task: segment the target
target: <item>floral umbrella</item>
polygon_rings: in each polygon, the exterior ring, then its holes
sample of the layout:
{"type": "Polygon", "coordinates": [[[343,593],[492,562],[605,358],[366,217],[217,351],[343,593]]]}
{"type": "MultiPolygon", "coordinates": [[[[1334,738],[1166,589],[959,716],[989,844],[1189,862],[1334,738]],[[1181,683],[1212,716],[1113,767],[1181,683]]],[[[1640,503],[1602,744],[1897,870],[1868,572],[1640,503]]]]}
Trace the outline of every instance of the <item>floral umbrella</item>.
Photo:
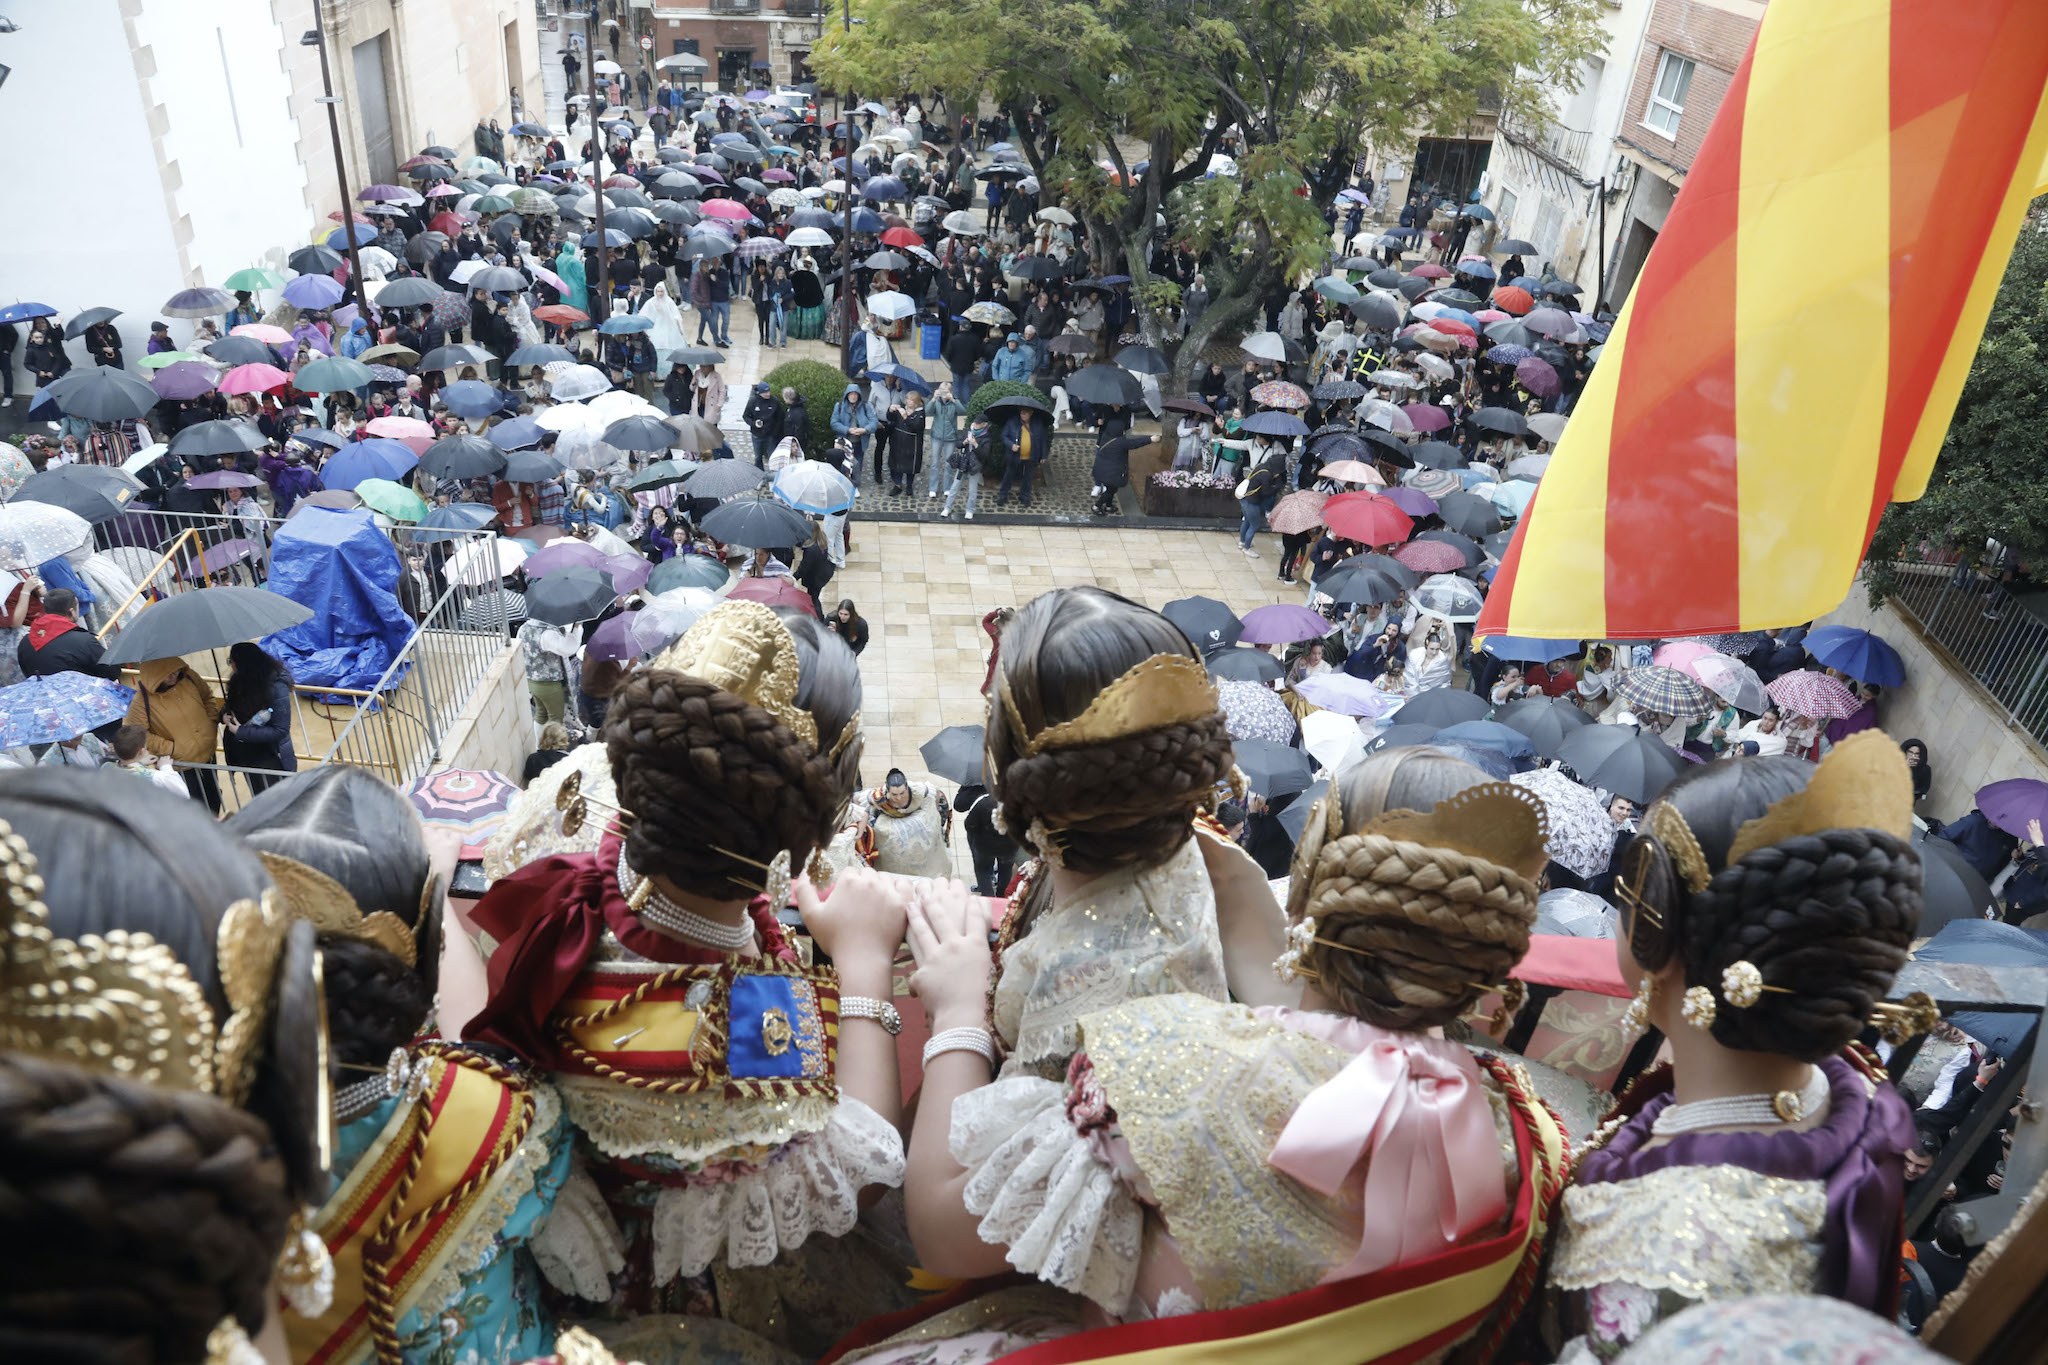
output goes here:
{"type": "Polygon", "coordinates": [[[1249,395],[1253,402],[1266,407],[1297,410],[1304,409],[1310,404],[1308,394],[1298,386],[1284,381],[1271,381],[1254,386],[1249,395]]]}
{"type": "Polygon", "coordinates": [[[34,502],[15,502],[0,507],[0,569],[27,570],[48,562],[88,543],[92,533],[89,523],[75,512],[51,504],[34,502]]]}
{"type": "Polygon", "coordinates": [[[1544,804],[1548,817],[1547,849],[1552,859],[1579,877],[1588,879],[1606,872],[1619,830],[1602,806],[1596,793],[1551,767],[1514,774],[1509,781],[1532,792],[1544,804]]]}
{"type": "Polygon", "coordinates": [[[1292,743],[1297,727],[1295,717],[1278,695],[1262,684],[1224,679],[1217,681],[1216,685],[1231,737],[1236,740],[1264,739],[1281,744],[1292,743]]]}
{"type": "Polygon", "coordinates": [[[0,500],[10,498],[35,471],[33,465],[18,446],[0,442],[0,500]]]}
{"type": "Polygon", "coordinates": [[[124,719],[135,696],[134,690],[104,679],[75,672],[59,672],[27,680],[0,691],[0,747],[8,748],[73,739],[88,731],[124,719]]]}
{"type": "Polygon", "coordinates": [[[1277,502],[1268,518],[1268,525],[1273,532],[1284,535],[1305,533],[1322,524],[1321,510],[1330,495],[1318,491],[1305,490],[1289,494],[1277,502]]]}

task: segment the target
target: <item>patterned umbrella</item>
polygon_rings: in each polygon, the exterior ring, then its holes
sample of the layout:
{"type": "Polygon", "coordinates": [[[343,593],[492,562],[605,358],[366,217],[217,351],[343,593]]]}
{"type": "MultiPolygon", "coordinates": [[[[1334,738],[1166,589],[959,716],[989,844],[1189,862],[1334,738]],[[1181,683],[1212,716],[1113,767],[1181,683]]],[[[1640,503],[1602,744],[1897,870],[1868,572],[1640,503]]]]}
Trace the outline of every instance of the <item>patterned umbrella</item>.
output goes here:
{"type": "Polygon", "coordinates": [[[1853,692],[1834,678],[1811,670],[1800,670],[1777,677],[1768,686],[1768,694],[1780,707],[1794,715],[1819,720],[1847,718],[1862,705],[1853,692]]]}
{"type": "Polygon", "coordinates": [[[1298,605],[1282,603],[1263,606],[1246,613],[1242,620],[1241,642],[1249,644],[1288,644],[1325,637],[1332,631],[1331,623],[1319,613],[1298,605]]]}
{"type": "Polygon", "coordinates": [[[1618,830],[1593,791],[1551,767],[1515,774],[1509,781],[1536,794],[1548,813],[1547,849],[1552,859],[1581,878],[1591,878],[1607,871],[1618,830]]]}
{"type": "Polygon", "coordinates": [[[1708,715],[1714,708],[1703,687],[1694,678],[1670,666],[1654,664],[1626,672],[1616,689],[1617,696],[1635,709],[1688,720],[1708,715]]]}
{"type": "Polygon", "coordinates": [[[1515,365],[1533,356],[1534,352],[1525,347],[1509,344],[1499,344],[1488,349],[1484,354],[1484,359],[1498,364],[1515,365]]]}
{"type": "Polygon", "coordinates": [[[1299,410],[1308,407],[1309,395],[1297,385],[1283,381],[1270,381],[1256,386],[1248,394],[1253,402],[1265,407],[1299,410]]]}
{"type": "Polygon", "coordinates": [[[1762,631],[1740,632],[1697,635],[1683,638],[1703,644],[1716,651],[1737,658],[1745,657],[1767,638],[1762,631]]]}
{"type": "Polygon", "coordinates": [[[1748,713],[1760,715],[1768,706],[1768,693],[1760,677],[1752,668],[1738,660],[1716,653],[1697,657],[1688,669],[1709,691],[1726,703],[1748,713]]]}
{"type": "Polygon", "coordinates": [[[1291,743],[1297,728],[1296,719],[1283,700],[1269,688],[1258,682],[1218,680],[1216,685],[1229,732],[1235,741],[1264,740],[1283,745],[1291,743]]]}
{"type": "Polygon", "coordinates": [[[1417,540],[1397,547],[1393,552],[1393,558],[1418,572],[1426,574],[1450,573],[1468,567],[1467,557],[1456,547],[1439,541],[1427,541],[1417,540]]]}
{"type": "Polygon", "coordinates": [[[19,447],[0,442],[0,500],[11,498],[15,491],[36,472],[33,465],[19,447]]]}
{"type": "Polygon", "coordinates": [[[75,512],[48,503],[16,502],[0,507],[0,569],[29,570],[87,544],[92,534],[90,524],[75,512]]]}
{"type": "Polygon", "coordinates": [[[90,730],[124,719],[134,698],[134,690],[101,678],[73,672],[61,672],[37,677],[0,691],[0,747],[8,748],[73,739],[90,730]]]}
{"type": "Polygon", "coordinates": [[[1289,494],[1277,502],[1267,520],[1271,530],[1282,535],[1304,533],[1322,524],[1321,510],[1330,495],[1317,491],[1305,490],[1289,494]]]}
{"type": "Polygon", "coordinates": [[[520,789],[511,779],[495,771],[483,770],[450,769],[422,776],[405,788],[405,794],[419,812],[423,821],[469,828],[477,822],[502,814],[520,789]]]}

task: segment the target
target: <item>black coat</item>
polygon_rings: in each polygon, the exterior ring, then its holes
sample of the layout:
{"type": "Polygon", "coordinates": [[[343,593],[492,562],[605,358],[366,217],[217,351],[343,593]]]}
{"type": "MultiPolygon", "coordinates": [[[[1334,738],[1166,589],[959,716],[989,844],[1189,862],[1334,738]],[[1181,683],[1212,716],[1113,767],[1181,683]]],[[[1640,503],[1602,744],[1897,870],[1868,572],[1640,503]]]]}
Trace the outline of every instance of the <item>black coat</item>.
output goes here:
{"type": "Polygon", "coordinates": [[[88,628],[77,626],[50,639],[39,649],[34,646],[32,636],[32,630],[23,634],[18,646],[17,660],[25,677],[31,678],[69,671],[119,681],[120,670],[118,666],[105,665],[100,662],[104,649],[100,641],[88,628]]]}
{"type": "Polygon", "coordinates": [[[781,429],[781,438],[795,438],[801,447],[807,450],[810,443],[808,407],[800,392],[797,397],[787,408],[784,414],[781,429]]]}
{"type": "Polygon", "coordinates": [[[784,429],[785,408],[781,400],[772,394],[762,395],[757,392],[749,400],[744,409],[743,416],[753,440],[757,453],[765,457],[780,439],[784,429]]]}
{"type": "Polygon", "coordinates": [[[914,472],[921,460],[926,418],[924,409],[920,406],[913,413],[898,409],[890,424],[888,465],[892,478],[908,476],[914,472]]]}
{"type": "Polygon", "coordinates": [[[963,327],[955,331],[947,341],[943,350],[945,362],[952,373],[959,375],[972,374],[981,359],[983,340],[970,328],[963,327]]]}
{"type": "Polygon", "coordinates": [[[249,714],[243,716],[231,702],[226,713],[234,714],[240,724],[236,733],[223,733],[222,752],[227,766],[296,772],[297,760],[291,734],[291,688],[288,675],[281,670],[274,678],[260,704],[252,705],[245,701],[249,714]],[[271,714],[263,721],[253,724],[249,718],[266,710],[271,714]]]}
{"type": "Polygon", "coordinates": [[[1157,437],[1146,435],[1132,435],[1125,433],[1106,441],[1096,450],[1092,471],[1093,482],[1106,488],[1121,488],[1129,482],[1129,461],[1131,451],[1152,443],[1157,437]]]}

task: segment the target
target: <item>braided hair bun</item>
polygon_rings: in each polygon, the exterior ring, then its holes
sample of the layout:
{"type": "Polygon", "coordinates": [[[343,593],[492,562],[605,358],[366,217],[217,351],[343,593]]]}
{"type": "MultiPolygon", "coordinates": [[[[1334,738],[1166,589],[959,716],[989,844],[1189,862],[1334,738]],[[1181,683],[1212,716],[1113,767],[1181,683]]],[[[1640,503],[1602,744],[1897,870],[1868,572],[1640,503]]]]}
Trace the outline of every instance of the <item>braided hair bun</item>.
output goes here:
{"type": "Polygon", "coordinates": [[[1302,954],[1322,993],[1337,1009],[1389,1030],[1414,1031],[1448,1024],[1503,982],[1526,953],[1536,918],[1537,885],[1522,872],[1460,849],[1362,829],[1392,810],[1426,812],[1491,779],[1465,760],[1434,748],[1401,748],[1383,752],[1351,767],[1338,779],[1343,828],[1317,830],[1315,816],[1297,851],[1290,897],[1290,916],[1313,925],[1316,939],[1302,954]]]}
{"type": "Polygon", "coordinates": [[[1160,614],[1098,587],[1052,589],[1023,608],[1003,631],[998,686],[992,690],[986,734],[988,766],[1004,824],[1012,838],[1039,853],[1030,830],[1038,820],[1058,830],[1061,866],[1093,873],[1160,864],[1187,840],[1196,808],[1208,802],[1233,769],[1232,747],[1223,712],[1101,741],[1025,755],[1027,737],[1081,715],[1108,685],[1145,660],[1161,653],[1201,657],[1178,627],[1160,614]],[[1005,688],[1024,725],[1021,735],[1001,697],[1005,688]]]}
{"type": "Polygon", "coordinates": [[[765,710],[700,678],[655,667],[634,672],[611,697],[604,734],[621,806],[635,813],[625,835],[628,859],[641,874],[663,876],[686,892],[719,900],[748,899],[760,887],[763,867],[786,849],[795,869],[835,834],[858,778],[862,741],[858,733],[834,759],[829,750],[860,709],[861,685],[857,662],[845,642],[803,612],[781,607],[775,611],[795,642],[801,676],[794,703],[814,719],[820,743],[815,747],[765,710]]]}
{"type": "Polygon", "coordinates": [[[1687,887],[1679,858],[1656,833],[1639,833],[1624,854],[1623,878],[1662,923],[1661,929],[1639,908],[1633,916],[1628,946],[1638,962],[1654,971],[1676,956],[1688,987],[1705,986],[1718,998],[1711,1035],[1724,1046],[1814,1062],[1837,1052],[1860,1032],[1908,956],[1922,904],[1920,856],[1896,834],[1869,828],[1837,828],[1796,835],[1749,851],[1732,865],[1726,860],[1740,827],[1809,785],[1817,767],[1784,755],[1705,764],[1680,777],[1660,797],[1682,816],[1710,875],[1703,891],[1687,887]],[[1732,1005],[1724,994],[1723,973],[1737,961],[1753,964],[1767,987],[1746,1007],[1732,1005]]]}

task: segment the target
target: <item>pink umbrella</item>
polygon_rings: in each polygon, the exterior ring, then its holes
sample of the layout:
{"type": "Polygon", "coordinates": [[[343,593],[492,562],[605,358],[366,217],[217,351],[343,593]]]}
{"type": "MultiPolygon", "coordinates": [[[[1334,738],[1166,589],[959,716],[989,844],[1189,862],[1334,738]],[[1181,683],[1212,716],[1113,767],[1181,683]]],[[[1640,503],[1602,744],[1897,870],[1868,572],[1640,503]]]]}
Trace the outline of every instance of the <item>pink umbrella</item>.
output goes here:
{"type": "Polygon", "coordinates": [[[1452,271],[1438,264],[1432,263],[1425,263],[1414,268],[1412,273],[1417,276],[1430,279],[1447,279],[1452,277],[1452,271]]]}
{"type": "Polygon", "coordinates": [[[1332,632],[1331,623],[1318,613],[1298,605],[1281,603],[1257,608],[1244,616],[1240,642],[1250,644],[1284,644],[1325,637],[1332,632]]]}
{"type": "Polygon", "coordinates": [[[1697,668],[1698,661],[1703,658],[1718,658],[1723,656],[1706,644],[1693,640],[1678,640],[1661,646],[1653,653],[1652,663],[1672,667],[1702,681],[1697,668]]]}
{"type": "Polygon", "coordinates": [[[564,293],[569,292],[569,288],[563,280],[553,272],[541,266],[529,264],[527,268],[534,277],[549,284],[557,290],[564,293]]]}
{"type": "Polygon", "coordinates": [[[1321,510],[1329,495],[1318,491],[1306,490],[1289,494],[1280,499],[1267,519],[1269,528],[1280,535],[1299,534],[1321,525],[1321,510]]]}
{"type": "Polygon", "coordinates": [[[415,437],[431,441],[435,436],[434,428],[428,423],[418,419],[399,416],[384,416],[367,423],[366,430],[373,435],[403,440],[415,437]]]}
{"type": "Polygon", "coordinates": [[[1429,574],[1454,572],[1467,567],[1466,556],[1455,546],[1441,541],[1427,540],[1409,542],[1399,546],[1393,551],[1393,559],[1420,573],[1429,574]]]}
{"type": "Polygon", "coordinates": [[[222,378],[218,386],[218,392],[232,395],[268,392],[291,383],[292,375],[268,364],[252,363],[231,368],[222,378]]]}
{"type": "Polygon", "coordinates": [[[771,183],[782,182],[793,182],[797,178],[792,172],[780,167],[772,167],[762,172],[760,177],[763,181],[771,183]]]}
{"type": "Polygon", "coordinates": [[[1513,316],[1498,309],[1489,308],[1479,310],[1472,315],[1482,324],[1511,321],[1513,316]]]}
{"type": "Polygon", "coordinates": [[[1318,477],[1341,482],[1359,483],[1374,486],[1385,486],[1385,478],[1372,466],[1359,460],[1344,460],[1325,465],[1317,473],[1318,477]]]}
{"type": "Polygon", "coordinates": [[[444,182],[427,191],[424,196],[428,198],[443,197],[459,197],[465,192],[450,184],[444,182]]]}
{"type": "Polygon", "coordinates": [[[1441,405],[1420,403],[1402,404],[1402,410],[1407,415],[1417,431],[1425,432],[1443,430],[1451,425],[1451,416],[1441,405]]]}
{"type": "Polygon", "coordinates": [[[583,565],[602,569],[606,567],[606,556],[594,546],[580,540],[564,539],[551,544],[529,556],[521,566],[529,578],[538,577],[572,566],[583,565]]]}
{"type": "Polygon", "coordinates": [[[231,335],[248,337],[267,345],[277,346],[290,344],[293,338],[291,333],[274,325],[259,323],[245,323],[231,329],[231,335]]]}
{"type": "Polygon", "coordinates": [[[1770,698],[1791,714],[1818,720],[1845,718],[1855,713],[1861,705],[1855,694],[1834,678],[1812,670],[1801,670],[1779,676],[1768,684],[1770,698]]]}
{"type": "Polygon", "coordinates": [[[729,199],[715,199],[704,202],[701,210],[704,216],[729,219],[735,221],[749,219],[753,216],[743,205],[729,199]]]}

